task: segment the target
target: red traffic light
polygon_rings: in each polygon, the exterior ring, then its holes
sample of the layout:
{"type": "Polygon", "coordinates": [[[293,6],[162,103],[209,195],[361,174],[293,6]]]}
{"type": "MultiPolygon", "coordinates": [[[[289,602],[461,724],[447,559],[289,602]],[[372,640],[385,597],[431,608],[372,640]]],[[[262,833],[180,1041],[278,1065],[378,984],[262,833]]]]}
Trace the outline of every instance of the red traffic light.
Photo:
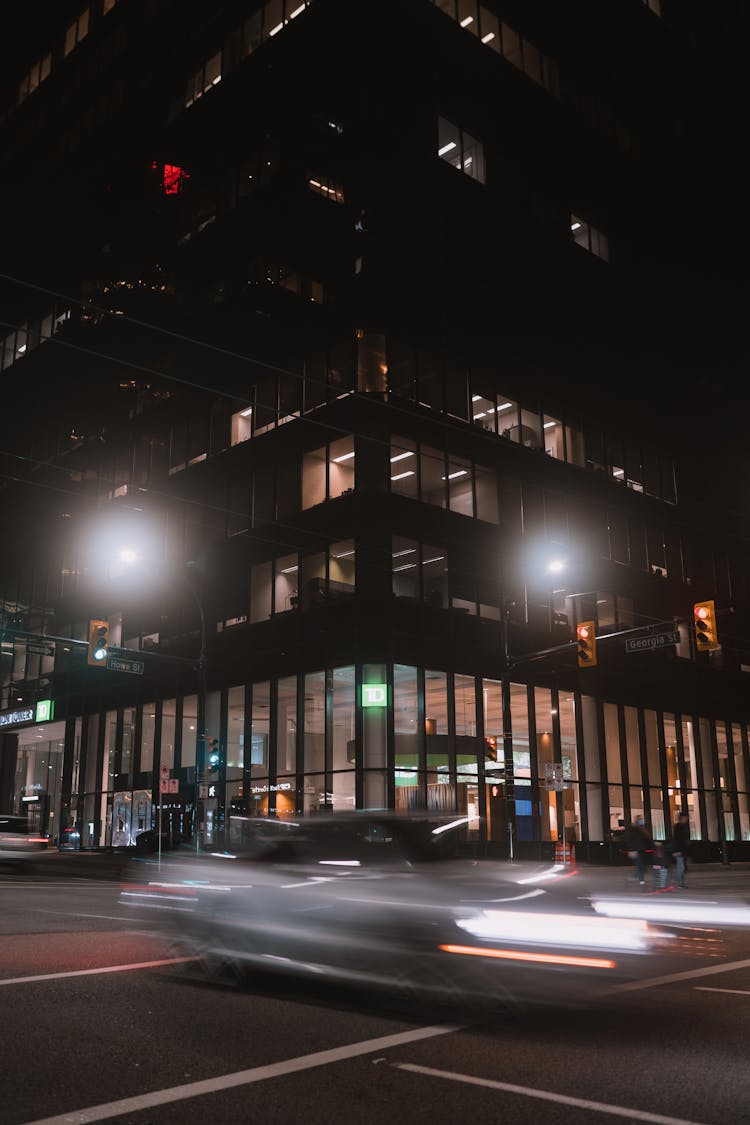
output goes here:
{"type": "Polygon", "coordinates": [[[697,618],[704,620],[709,617],[709,612],[707,607],[702,605],[696,606],[694,611],[697,618]]]}
{"type": "Polygon", "coordinates": [[[588,627],[582,625],[578,627],[578,636],[583,639],[587,639],[589,636],[589,631],[588,627]]]}

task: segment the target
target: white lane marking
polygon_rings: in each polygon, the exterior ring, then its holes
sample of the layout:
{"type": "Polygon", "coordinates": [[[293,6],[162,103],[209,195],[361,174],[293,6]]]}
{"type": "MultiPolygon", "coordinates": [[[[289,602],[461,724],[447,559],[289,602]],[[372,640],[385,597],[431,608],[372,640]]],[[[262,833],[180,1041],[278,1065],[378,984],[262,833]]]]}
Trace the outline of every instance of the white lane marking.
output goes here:
{"type": "Polygon", "coordinates": [[[658,986],[663,984],[705,976],[718,974],[744,968],[750,967],[750,958],[745,960],[721,964],[648,979],[641,981],[635,981],[613,986],[610,992],[618,992],[644,989],[658,986]]]}
{"type": "Polygon", "coordinates": [[[194,961],[195,957],[178,957],[137,963],[133,963],[89,969],[28,976],[14,978],[0,979],[0,986],[4,986],[70,978],[150,968],[179,963],[194,961]]]}
{"type": "Polygon", "coordinates": [[[750,996],[750,990],[730,989],[715,988],[704,986],[695,986],[694,990],[724,993],[750,996]]]}
{"type": "Polygon", "coordinates": [[[31,908],[31,912],[42,913],[57,916],[65,917],[88,918],[102,920],[112,920],[120,922],[129,922],[133,919],[129,916],[114,916],[94,914],[75,911],[58,911],[41,908],[31,908]]]}
{"type": "Polygon", "coordinates": [[[631,1121],[635,1120],[649,1122],[653,1125],[701,1125],[699,1123],[639,1110],[569,1096],[549,1091],[481,1078],[412,1064],[393,1064],[395,1068],[428,1076],[442,1078],[471,1085],[479,1086],[561,1104],[627,1118],[631,1121]]]}
{"type": "Polygon", "coordinates": [[[177,1101],[200,1096],[334,1063],[460,1030],[458,1026],[437,1025],[424,1027],[309,1054],[258,1067],[98,1105],[27,1123],[25,1125],[82,1125],[136,1112],[177,1101]]]}

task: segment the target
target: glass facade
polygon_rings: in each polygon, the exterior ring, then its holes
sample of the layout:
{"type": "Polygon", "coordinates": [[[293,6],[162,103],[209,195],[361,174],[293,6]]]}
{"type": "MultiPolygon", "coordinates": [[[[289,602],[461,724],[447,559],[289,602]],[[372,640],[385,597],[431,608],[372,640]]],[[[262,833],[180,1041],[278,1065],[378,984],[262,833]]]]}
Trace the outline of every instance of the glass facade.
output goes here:
{"type": "Polygon", "coordinates": [[[748,731],[745,724],[640,708],[559,689],[403,664],[344,665],[208,693],[205,727],[223,749],[223,766],[209,785],[199,787],[195,777],[198,701],[195,695],[113,710],[18,732],[14,811],[28,811],[35,828],[54,837],[70,823],[79,827],[82,848],[133,846],[139,833],[156,826],[160,770],[172,777],[172,792],[162,800],[163,829],[179,839],[190,839],[197,821],[213,844],[225,830],[230,841],[234,817],[284,817],[346,812],[359,808],[390,808],[466,817],[465,840],[485,841],[503,854],[513,844],[534,854],[561,838],[596,845],[609,844],[632,818],[642,815],[655,839],[666,839],[680,810],[688,811],[693,839],[711,844],[750,842],[748,731]],[[546,787],[550,767],[560,763],[566,788],[559,792],[546,787]]]}

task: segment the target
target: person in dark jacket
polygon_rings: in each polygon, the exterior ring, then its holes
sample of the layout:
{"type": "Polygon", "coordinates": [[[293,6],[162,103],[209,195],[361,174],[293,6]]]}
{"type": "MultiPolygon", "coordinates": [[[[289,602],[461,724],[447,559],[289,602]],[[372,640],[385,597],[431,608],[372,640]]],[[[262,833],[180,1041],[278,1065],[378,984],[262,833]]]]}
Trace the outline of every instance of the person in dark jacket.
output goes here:
{"type": "Polygon", "coordinates": [[[628,855],[635,865],[637,879],[640,885],[645,885],[645,873],[648,853],[653,852],[653,842],[649,834],[643,817],[637,817],[630,826],[626,838],[626,844],[628,855]]]}
{"type": "Polygon", "coordinates": [[[687,888],[687,872],[691,846],[689,818],[687,812],[681,812],[673,828],[673,854],[676,864],[676,879],[680,887],[687,888]]]}

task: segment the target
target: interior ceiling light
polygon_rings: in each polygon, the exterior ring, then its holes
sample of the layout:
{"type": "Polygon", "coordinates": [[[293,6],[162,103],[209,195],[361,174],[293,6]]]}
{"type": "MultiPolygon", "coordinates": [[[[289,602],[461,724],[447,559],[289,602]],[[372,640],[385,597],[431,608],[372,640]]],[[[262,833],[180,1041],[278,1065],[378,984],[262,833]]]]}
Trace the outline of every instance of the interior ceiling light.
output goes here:
{"type": "Polygon", "coordinates": [[[466,16],[460,23],[460,27],[466,27],[470,25],[473,21],[473,16],[466,16]]]}
{"type": "Polygon", "coordinates": [[[493,39],[495,38],[495,34],[493,32],[489,32],[484,36],[482,37],[481,42],[485,44],[489,43],[493,39]]]}
{"type": "Polygon", "coordinates": [[[506,402],[497,406],[496,410],[499,411],[508,409],[513,407],[514,404],[510,402],[506,402]]]}
{"type": "Polygon", "coordinates": [[[391,463],[414,456],[414,451],[405,451],[390,458],[391,463]]]}
{"type": "Polygon", "coordinates": [[[240,413],[242,417],[247,417],[251,415],[252,414],[253,408],[249,407],[244,410],[243,409],[240,413]]]}
{"type": "Polygon", "coordinates": [[[447,478],[445,477],[441,478],[444,480],[446,479],[450,480],[458,478],[468,474],[468,470],[462,469],[448,474],[447,478]]]}
{"type": "Polygon", "coordinates": [[[451,141],[438,150],[438,155],[442,156],[457,147],[455,141],[451,141]]]}
{"type": "Polygon", "coordinates": [[[352,451],[333,458],[334,463],[340,463],[347,460],[352,459],[355,455],[356,452],[352,451]]]}
{"type": "Polygon", "coordinates": [[[406,478],[415,474],[414,470],[410,470],[402,473],[391,476],[391,480],[395,481],[406,478]]]}
{"type": "Polygon", "coordinates": [[[571,231],[575,231],[581,227],[581,223],[577,221],[573,223],[572,222],[571,227],[570,226],[571,231]]]}

